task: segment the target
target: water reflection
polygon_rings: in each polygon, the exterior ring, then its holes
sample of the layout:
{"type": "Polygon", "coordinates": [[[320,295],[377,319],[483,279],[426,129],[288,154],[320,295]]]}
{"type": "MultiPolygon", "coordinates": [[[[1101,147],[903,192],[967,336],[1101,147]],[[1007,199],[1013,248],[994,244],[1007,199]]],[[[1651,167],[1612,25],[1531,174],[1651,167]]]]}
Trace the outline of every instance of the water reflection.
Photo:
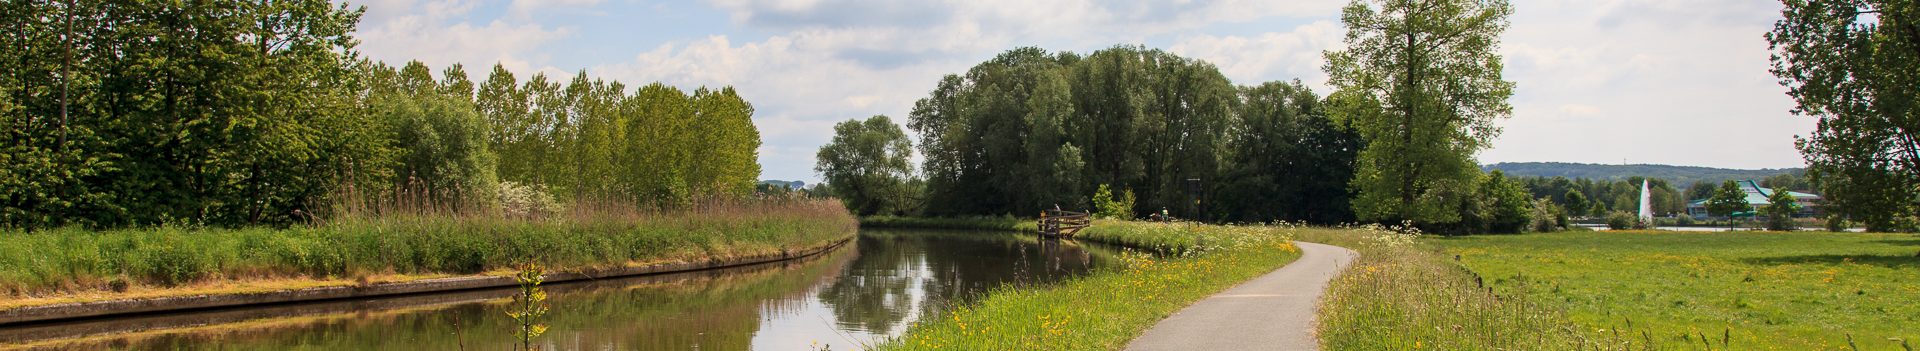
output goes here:
{"type": "MultiPolygon", "coordinates": [[[[1096,245],[1039,241],[1027,236],[966,232],[866,231],[850,246],[808,260],[701,272],[550,285],[549,333],[539,339],[544,349],[687,350],[804,350],[816,344],[850,350],[901,332],[913,321],[928,317],[998,286],[1042,284],[1077,275],[1109,262],[1114,250],[1096,245]]],[[[512,322],[504,313],[512,288],[441,294],[174,314],[5,328],[0,328],[0,349],[438,350],[443,349],[496,350],[513,346],[512,322]]]]}

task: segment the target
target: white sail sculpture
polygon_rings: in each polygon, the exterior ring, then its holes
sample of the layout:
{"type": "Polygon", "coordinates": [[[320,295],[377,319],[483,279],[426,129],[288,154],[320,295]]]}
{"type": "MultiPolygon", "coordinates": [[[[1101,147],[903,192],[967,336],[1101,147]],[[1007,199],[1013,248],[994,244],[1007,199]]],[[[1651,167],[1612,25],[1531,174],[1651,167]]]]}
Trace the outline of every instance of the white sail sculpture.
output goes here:
{"type": "Polygon", "coordinates": [[[1643,179],[1639,202],[1638,218],[1644,223],[1652,224],[1653,219],[1649,189],[1648,180],[1643,179]]]}

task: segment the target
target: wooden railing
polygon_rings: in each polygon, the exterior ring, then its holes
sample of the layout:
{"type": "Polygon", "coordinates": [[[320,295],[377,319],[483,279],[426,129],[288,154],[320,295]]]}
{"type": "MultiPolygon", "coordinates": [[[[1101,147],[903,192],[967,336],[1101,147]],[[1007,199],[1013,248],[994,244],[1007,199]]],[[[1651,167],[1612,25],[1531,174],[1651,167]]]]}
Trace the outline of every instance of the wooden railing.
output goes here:
{"type": "Polygon", "coordinates": [[[1039,233],[1043,236],[1057,238],[1072,238],[1075,233],[1091,225],[1091,218],[1089,214],[1084,212],[1057,210],[1044,210],[1038,222],[1039,233]]]}

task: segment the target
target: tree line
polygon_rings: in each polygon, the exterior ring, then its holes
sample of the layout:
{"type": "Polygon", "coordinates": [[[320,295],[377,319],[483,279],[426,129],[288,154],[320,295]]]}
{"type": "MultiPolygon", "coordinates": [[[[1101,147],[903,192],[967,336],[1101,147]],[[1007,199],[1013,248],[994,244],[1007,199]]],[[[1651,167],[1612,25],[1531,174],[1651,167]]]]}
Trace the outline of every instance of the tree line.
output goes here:
{"type": "Polygon", "coordinates": [[[1272,82],[1246,87],[1233,86],[1213,65],[1153,49],[1123,45],[1084,55],[1023,47],[1007,51],[960,74],[945,76],[928,96],[918,101],[904,124],[921,135],[916,144],[886,115],[839,124],[834,141],[822,148],[817,169],[856,212],[937,215],[1033,215],[1045,208],[1090,209],[1096,188],[1139,196],[1127,215],[1168,211],[1181,217],[1239,221],[1308,220],[1333,222],[1351,220],[1346,184],[1360,142],[1357,135],[1338,127],[1321,109],[1322,99],[1298,82],[1272,82]],[[908,158],[916,148],[925,159],[916,173],[908,158]]]}
{"type": "Polygon", "coordinates": [[[493,206],[503,180],[513,189],[544,189],[562,200],[592,196],[622,197],[665,205],[684,204],[698,197],[748,194],[759,171],[755,153],[760,141],[751,121],[752,107],[730,88],[684,91],[657,83],[629,92],[621,83],[591,79],[584,71],[565,83],[539,74],[521,82],[499,65],[478,85],[456,64],[434,79],[429,68],[415,61],[397,69],[357,55],[353,33],[364,10],[323,0],[226,1],[183,2],[13,1],[0,6],[0,107],[0,226],[31,229],[75,224],[101,227],[182,223],[219,225],[284,224],[305,220],[351,198],[389,198],[406,193],[457,206],[493,206]]]}
{"type": "MultiPolygon", "coordinates": [[[[882,152],[878,158],[897,161],[910,158],[898,145],[908,141],[886,117],[844,123],[842,132],[880,129],[884,137],[840,136],[823,148],[818,169],[839,195],[856,194],[885,186],[915,195],[894,197],[917,204],[854,207],[859,213],[910,212],[931,215],[990,215],[1034,213],[1043,208],[1097,208],[1129,217],[1149,213],[1212,221],[1409,222],[1444,232],[1513,232],[1562,226],[1564,214],[1554,202],[1530,197],[1520,182],[1498,173],[1481,173],[1472,156],[1499,132],[1491,121],[1509,116],[1513,83],[1502,80],[1497,44],[1513,9],[1503,1],[1436,0],[1430,4],[1361,0],[1347,7],[1342,19],[1349,29],[1346,50],[1326,52],[1334,92],[1323,98],[1296,81],[1237,88],[1211,64],[1152,49],[1124,45],[1084,55],[1019,47],[943,80],[913,107],[905,125],[921,135],[916,147],[924,161],[917,173],[924,181],[897,176],[915,172],[890,161],[885,166],[851,166],[825,156],[844,148],[882,152]],[[882,140],[849,147],[842,140],[882,140]],[[1131,209],[1110,211],[1115,202],[1131,209]]],[[[883,201],[848,200],[850,204],[887,203],[883,201]]]]}

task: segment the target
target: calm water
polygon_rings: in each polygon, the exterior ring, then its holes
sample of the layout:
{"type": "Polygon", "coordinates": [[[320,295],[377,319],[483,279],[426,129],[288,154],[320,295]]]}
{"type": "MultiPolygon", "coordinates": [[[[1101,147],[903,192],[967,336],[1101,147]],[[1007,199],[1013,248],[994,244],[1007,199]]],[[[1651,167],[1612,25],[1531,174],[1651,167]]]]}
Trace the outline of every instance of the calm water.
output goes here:
{"type": "MultiPolygon", "coordinates": [[[[989,289],[1006,284],[1046,284],[1111,263],[1116,250],[1088,243],[1041,242],[1029,236],[964,232],[893,231],[866,230],[856,242],[827,254],[798,261],[699,272],[548,285],[551,309],[545,321],[552,329],[535,342],[547,350],[805,350],[824,347],[845,351],[901,333],[911,322],[937,315],[949,306],[964,303],[989,289]]],[[[513,288],[455,293],[185,313],[0,329],[0,349],[383,350],[501,350],[514,346],[516,325],[505,315],[513,288]]]]}

